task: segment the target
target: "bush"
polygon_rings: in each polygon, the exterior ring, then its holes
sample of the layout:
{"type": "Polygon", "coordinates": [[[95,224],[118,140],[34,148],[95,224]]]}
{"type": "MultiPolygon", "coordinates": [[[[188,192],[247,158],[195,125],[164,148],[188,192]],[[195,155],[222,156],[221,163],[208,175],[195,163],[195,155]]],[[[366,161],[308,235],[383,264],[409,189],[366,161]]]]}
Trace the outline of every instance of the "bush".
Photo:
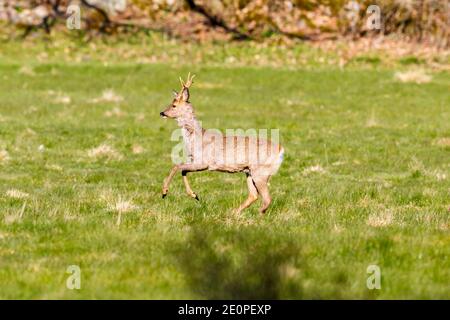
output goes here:
{"type": "MultiPolygon", "coordinates": [[[[449,45],[449,4],[447,0],[425,0],[417,1],[395,0],[353,0],[349,1],[339,0],[335,1],[327,0],[241,0],[237,1],[227,0],[165,0],[128,0],[126,8],[116,10],[118,0],[99,1],[93,0],[79,1],[84,7],[83,28],[106,31],[116,30],[116,26],[157,28],[171,34],[181,34],[173,29],[182,28],[184,36],[191,37],[196,33],[205,33],[205,30],[220,29],[236,37],[260,39],[277,34],[304,39],[317,40],[349,35],[353,37],[360,37],[377,35],[398,34],[420,41],[433,42],[445,47],[449,45]],[[367,26],[368,15],[367,8],[371,5],[379,6],[381,13],[381,28],[377,30],[369,30],[367,26]],[[195,27],[196,23],[204,28],[195,27]]],[[[28,22],[34,27],[50,28],[44,19],[65,18],[65,10],[70,2],[66,0],[36,0],[28,2],[11,0],[0,4],[0,19],[6,19],[23,26],[29,20],[23,12],[27,10],[27,15],[31,17],[38,6],[45,7],[48,12],[48,17],[37,15],[39,21],[28,22]]]]}

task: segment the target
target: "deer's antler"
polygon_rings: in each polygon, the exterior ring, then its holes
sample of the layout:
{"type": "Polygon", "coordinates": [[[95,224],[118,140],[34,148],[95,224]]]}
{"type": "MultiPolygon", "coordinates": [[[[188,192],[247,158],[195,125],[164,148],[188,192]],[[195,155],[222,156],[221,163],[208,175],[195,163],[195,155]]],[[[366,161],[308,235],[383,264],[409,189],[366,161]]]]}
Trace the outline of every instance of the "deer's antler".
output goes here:
{"type": "Polygon", "coordinates": [[[183,81],[181,77],[179,77],[179,79],[183,89],[186,88],[186,89],[190,87],[192,85],[194,77],[195,77],[195,73],[191,78],[191,74],[189,71],[189,74],[188,74],[186,82],[183,81]]]}
{"type": "Polygon", "coordinates": [[[186,88],[188,88],[192,85],[194,77],[195,77],[195,73],[191,78],[190,73],[190,71],[187,78],[187,81],[185,85],[186,88]]]}

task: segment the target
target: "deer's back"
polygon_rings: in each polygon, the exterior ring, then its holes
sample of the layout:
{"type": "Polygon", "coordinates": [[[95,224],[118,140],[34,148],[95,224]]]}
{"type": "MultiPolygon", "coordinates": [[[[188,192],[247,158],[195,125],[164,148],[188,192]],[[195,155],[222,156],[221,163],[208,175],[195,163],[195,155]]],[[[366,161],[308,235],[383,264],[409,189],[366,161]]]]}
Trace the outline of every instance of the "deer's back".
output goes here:
{"type": "Polygon", "coordinates": [[[208,164],[210,170],[214,170],[230,172],[248,171],[266,171],[269,175],[274,173],[278,168],[280,160],[280,155],[283,150],[280,144],[273,143],[269,140],[251,136],[225,136],[219,133],[212,133],[205,131],[203,139],[203,161],[208,164]]]}

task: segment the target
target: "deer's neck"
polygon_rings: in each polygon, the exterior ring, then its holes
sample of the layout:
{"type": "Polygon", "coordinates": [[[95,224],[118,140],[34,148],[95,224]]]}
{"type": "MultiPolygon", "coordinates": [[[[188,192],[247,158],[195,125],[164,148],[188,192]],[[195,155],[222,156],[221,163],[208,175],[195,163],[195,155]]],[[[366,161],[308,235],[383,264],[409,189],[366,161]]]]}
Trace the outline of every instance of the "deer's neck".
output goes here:
{"type": "Polygon", "coordinates": [[[177,120],[178,124],[182,129],[183,137],[185,144],[189,146],[192,142],[195,135],[199,135],[202,134],[202,129],[200,122],[195,118],[196,117],[192,114],[186,116],[178,118],[177,120]]]}

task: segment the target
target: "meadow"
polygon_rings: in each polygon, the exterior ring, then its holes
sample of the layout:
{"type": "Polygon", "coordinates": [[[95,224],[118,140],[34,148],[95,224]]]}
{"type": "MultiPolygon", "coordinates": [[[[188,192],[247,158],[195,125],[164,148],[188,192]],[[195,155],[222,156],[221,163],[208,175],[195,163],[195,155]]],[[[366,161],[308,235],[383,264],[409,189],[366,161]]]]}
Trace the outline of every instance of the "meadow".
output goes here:
{"type": "MultiPolygon", "coordinates": [[[[234,65],[231,60],[251,56],[255,52],[239,47],[223,50],[208,61],[192,63],[181,54],[168,61],[134,61],[133,57],[114,57],[114,50],[88,55],[93,45],[78,49],[78,53],[45,45],[2,43],[0,54],[0,299],[196,299],[213,298],[364,299],[450,299],[450,73],[414,64],[387,65],[368,59],[343,67],[306,60],[303,65],[234,65]],[[258,213],[259,202],[237,218],[232,212],[248,195],[244,175],[202,172],[190,175],[191,185],[200,198],[199,203],[186,195],[180,176],[176,176],[166,199],[161,199],[162,182],[172,166],[170,155],[175,142],[169,139],[177,123],[159,118],[159,113],[171,100],[171,89],[179,89],[178,77],[190,71],[198,75],[191,91],[191,100],[205,128],[278,129],[286,152],[283,164],[271,181],[273,204],[264,217],[258,213]],[[66,286],[69,265],[78,265],[81,271],[81,290],[69,290],[66,286]],[[366,284],[369,265],[379,266],[381,273],[381,290],[369,290],[366,284]],[[421,68],[427,71],[418,81],[405,79],[405,71],[421,68]]],[[[293,56],[315,58],[315,50],[300,49],[293,56]]],[[[153,48],[157,52],[173,52],[173,44],[166,48],[153,48]]],[[[186,50],[196,57],[195,47],[186,50]]]]}

